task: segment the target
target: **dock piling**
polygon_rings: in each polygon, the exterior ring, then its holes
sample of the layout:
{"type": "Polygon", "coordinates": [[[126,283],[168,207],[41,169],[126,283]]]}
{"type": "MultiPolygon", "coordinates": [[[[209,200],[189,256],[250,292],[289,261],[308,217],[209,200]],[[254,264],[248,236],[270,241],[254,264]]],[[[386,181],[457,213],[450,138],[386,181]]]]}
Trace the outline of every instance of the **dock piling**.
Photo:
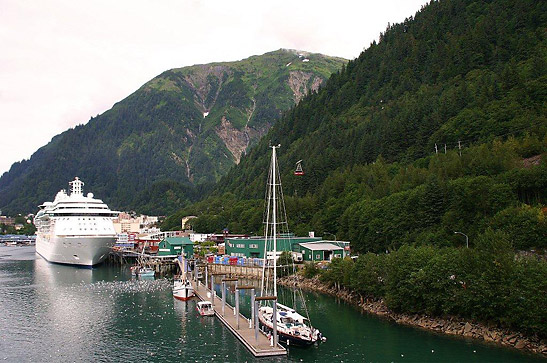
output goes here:
{"type": "Polygon", "coordinates": [[[207,289],[208,285],[208,268],[206,264],[205,269],[205,286],[207,289]]]}
{"type": "Polygon", "coordinates": [[[237,288],[237,283],[236,281],[235,300],[235,310],[234,310],[236,318],[236,329],[238,330],[240,329],[240,325],[239,306],[239,291],[237,288]]]}
{"type": "Polygon", "coordinates": [[[252,328],[255,324],[255,296],[255,290],[253,287],[251,290],[251,311],[250,328],[252,328]]]}
{"type": "MultiPolygon", "coordinates": [[[[236,295],[236,299],[238,295],[238,282],[236,279],[235,283],[235,287],[234,291],[236,295]]],[[[236,311],[234,308],[234,316],[236,316],[236,311]]],[[[239,324],[239,317],[238,319],[238,326],[239,324]]]]}
{"type": "Polygon", "coordinates": [[[277,300],[274,300],[273,307],[273,342],[272,346],[277,346],[277,300]]]}
{"type": "Polygon", "coordinates": [[[258,319],[258,303],[255,298],[254,303],[254,312],[253,319],[255,323],[254,325],[255,331],[255,341],[258,342],[258,325],[260,325],[256,323],[258,319]]]}
{"type": "Polygon", "coordinates": [[[224,281],[222,281],[222,314],[224,317],[225,313],[226,295],[226,282],[224,281]]]}

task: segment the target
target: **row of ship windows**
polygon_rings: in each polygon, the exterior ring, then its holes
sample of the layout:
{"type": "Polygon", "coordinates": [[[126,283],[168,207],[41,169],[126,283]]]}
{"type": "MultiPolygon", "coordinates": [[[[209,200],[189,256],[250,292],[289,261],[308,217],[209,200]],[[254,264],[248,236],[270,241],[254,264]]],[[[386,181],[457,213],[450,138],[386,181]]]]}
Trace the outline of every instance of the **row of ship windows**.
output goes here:
{"type": "MultiPolygon", "coordinates": [[[[83,213],[49,213],[50,216],[59,217],[81,217],[83,213]]],[[[86,213],[87,216],[100,217],[116,217],[119,216],[115,213],[86,213]]]]}
{"type": "MultiPolygon", "coordinates": [[[[98,219],[94,217],[95,218],[79,218],[76,220],[83,220],[81,221],[90,220],[96,220],[98,219]]],[[[64,218],[60,218],[57,220],[73,220],[73,218],[68,218],[62,217],[64,218]]],[[[107,220],[109,219],[102,217],[104,218],[100,218],[100,220],[107,220]]]]}
{"type": "Polygon", "coordinates": [[[59,207],[56,209],[80,209],[84,208],[91,209],[108,209],[107,207],[103,207],[85,206],[78,206],[74,207],[59,207]]]}
{"type": "MultiPolygon", "coordinates": [[[[99,229],[97,228],[89,228],[90,231],[94,231],[93,230],[97,231],[99,229]]],[[[80,231],[85,230],[83,231],[87,231],[87,228],[79,228],[80,231]]],[[[69,228],[68,230],[71,231],[72,231],[72,228],[69,228]]],[[[107,228],[103,228],[103,230],[108,230],[107,228]]],[[[64,231],[66,231],[67,230],[65,227],[64,231]]]]}

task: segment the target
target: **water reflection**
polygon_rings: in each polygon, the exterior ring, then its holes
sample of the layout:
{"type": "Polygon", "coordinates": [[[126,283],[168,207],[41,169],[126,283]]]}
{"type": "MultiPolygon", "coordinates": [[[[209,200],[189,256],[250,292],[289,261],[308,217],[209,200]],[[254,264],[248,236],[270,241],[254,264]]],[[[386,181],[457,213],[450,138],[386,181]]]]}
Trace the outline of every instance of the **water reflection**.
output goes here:
{"type": "MultiPolygon", "coordinates": [[[[41,258],[35,259],[33,249],[9,251],[0,249],[0,361],[16,362],[27,361],[53,362],[170,361],[208,362],[223,361],[255,361],[242,344],[215,317],[200,317],[195,308],[197,300],[179,301],[172,297],[172,282],[166,279],[150,280],[132,280],[128,270],[104,266],[91,270],[51,264],[41,258]]],[[[326,343],[309,349],[290,348],[288,357],[281,359],[260,359],[256,362],[281,361],[285,362],[396,361],[444,362],[455,361],[541,361],[540,358],[460,339],[452,339],[407,327],[403,327],[361,313],[356,309],[325,295],[304,293],[311,318],[329,339],[326,343]]],[[[249,289],[240,292],[241,310],[247,317],[250,312],[249,289]]],[[[234,293],[232,288],[227,295],[227,302],[234,303],[234,293]]],[[[241,281],[240,285],[249,285],[254,281],[241,281]]],[[[220,297],[220,285],[216,286],[220,297]]]]}
{"type": "Polygon", "coordinates": [[[100,278],[101,273],[99,270],[75,268],[76,267],[52,264],[39,257],[34,262],[34,282],[35,294],[34,301],[35,315],[38,319],[37,323],[41,329],[36,337],[38,346],[42,345],[41,336],[47,336],[47,346],[41,347],[47,351],[55,347],[55,355],[64,358],[61,360],[79,360],[97,345],[106,335],[109,323],[112,319],[115,302],[111,295],[98,294],[87,288],[100,278]]]}

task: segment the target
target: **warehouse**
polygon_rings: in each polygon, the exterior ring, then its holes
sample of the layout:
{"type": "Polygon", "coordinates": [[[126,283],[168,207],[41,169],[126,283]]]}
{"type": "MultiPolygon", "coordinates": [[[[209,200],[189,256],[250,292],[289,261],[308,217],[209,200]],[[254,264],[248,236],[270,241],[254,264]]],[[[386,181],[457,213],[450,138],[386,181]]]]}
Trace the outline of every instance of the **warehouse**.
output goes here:
{"type": "MultiPolygon", "coordinates": [[[[248,238],[227,238],[225,246],[227,255],[234,256],[256,258],[264,258],[264,252],[265,238],[261,237],[252,237],[248,238]]],[[[287,236],[281,236],[277,238],[277,255],[284,251],[295,251],[299,250],[298,243],[315,242],[322,240],[320,238],[312,237],[294,237],[292,234],[287,236]]],[[[268,252],[273,251],[271,240],[268,244],[268,252]]]]}
{"type": "Polygon", "coordinates": [[[167,237],[162,240],[159,244],[158,249],[158,256],[180,255],[183,250],[186,257],[191,257],[193,254],[193,243],[189,237],[167,237]]]}

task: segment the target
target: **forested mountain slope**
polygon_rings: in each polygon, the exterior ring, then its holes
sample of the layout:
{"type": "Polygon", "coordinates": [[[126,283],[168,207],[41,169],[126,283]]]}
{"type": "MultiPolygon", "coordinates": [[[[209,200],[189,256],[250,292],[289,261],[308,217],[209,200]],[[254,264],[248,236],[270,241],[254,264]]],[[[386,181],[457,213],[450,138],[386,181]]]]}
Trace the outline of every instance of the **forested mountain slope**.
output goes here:
{"type": "MultiPolygon", "coordinates": [[[[223,230],[261,234],[264,192],[270,155],[269,142],[283,145],[278,152],[290,229],[300,236],[315,230],[316,236],[350,241],[352,253],[359,253],[356,259],[334,259],[324,271],[307,264],[305,274],[319,273],[322,281],[351,291],[351,295],[384,302],[390,310],[416,316],[450,316],[452,321],[477,321],[526,333],[544,355],[547,313],[544,302],[547,289],[547,206],[547,1],[514,0],[443,0],[431,2],[413,17],[388,28],[379,39],[340,72],[331,76],[325,87],[304,99],[281,119],[250,153],[220,181],[214,194],[166,219],[163,228],[179,229],[182,215],[197,215],[191,222],[198,233],[223,230]],[[296,161],[303,160],[304,176],[293,175],[296,161]]],[[[527,347],[526,341],[519,341],[515,346],[527,347]]],[[[485,333],[484,340],[493,340],[485,333]]]]}
{"type": "Polygon", "coordinates": [[[223,179],[218,189],[244,196],[261,196],[263,178],[257,178],[260,173],[264,174],[268,142],[280,142],[283,146],[280,157],[287,176],[296,161],[303,159],[307,174],[300,192],[314,191],[336,168],[374,162],[380,154],[387,161],[409,162],[435,153],[435,143],[444,153],[444,145],[450,150],[475,143],[490,141],[497,136],[522,135],[527,132],[544,136],[547,120],[547,43],[546,39],[547,3],[543,1],[491,1],[445,0],[433,2],[403,23],[390,26],[381,36],[378,44],[374,43],[340,72],[332,76],[320,92],[307,98],[285,116],[255,150],[223,179]]]}
{"type": "Polygon", "coordinates": [[[172,212],[199,195],[210,185],[214,183],[247,152],[248,148],[266,133],[283,112],[298,102],[309,92],[317,90],[332,72],[339,70],[346,60],[293,50],[279,50],[235,62],[215,63],[174,69],[164,72],[103,114],[92,118],[87,124],[78,126],[54,137],[51,142],[34,153],[30,159],[15,164],[0,179],[0,208],[4,213],[33,212],[38,204],[50,199],[76,175],[86,182],[86,188],[102,198],[114,209],[134,209],[141,212],[162,214],[172,212]]]}
{"type": "Polygon", "coordinates": [[[285,115],[247,156],[222,179],[209,199],[182,211],[166,221],[165,227],[176,228],[182,214],[200,215],[194,223],[197,230],[219,230],[226,227],[235,232],[259,232],[263,194],[269,157],[268,143],[280,143],[279,160],[292,230],[302,235],[311,229],[321,235],[350,239],[356,251],[382,251],[408,243],[424,243],[442,246],[462,243],[455,231],[465,231],[472,239],[490,228],[499,229],[510,236],[515,248],[545,247],[545,205],[547,185],[544,153],[546,146],[547,116],[547,3],[543,1],[494,1],[444,0],[432,2],[403,23],[390,26],[380,38],[341,71],[331,77],[324,88],[307,97],[285,115]],[[295,162],[302,159],[305,176],[293,176],[295,162]],[[522,160],[537,155],[532,165],[522,160]]]}

